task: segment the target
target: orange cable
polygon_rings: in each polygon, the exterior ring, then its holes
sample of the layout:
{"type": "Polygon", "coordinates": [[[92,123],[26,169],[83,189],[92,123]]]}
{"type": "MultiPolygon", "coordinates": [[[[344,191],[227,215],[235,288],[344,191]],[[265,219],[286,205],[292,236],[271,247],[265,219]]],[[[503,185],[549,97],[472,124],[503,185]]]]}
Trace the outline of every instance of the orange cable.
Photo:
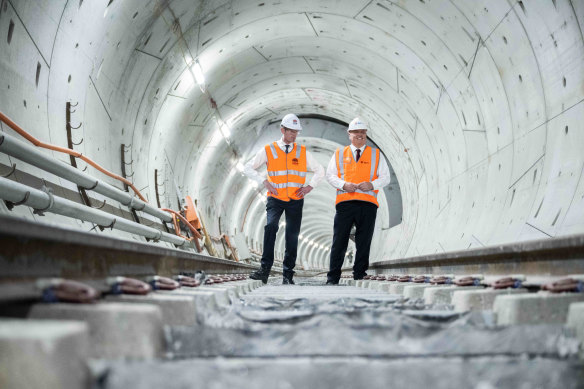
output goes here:
{"type": "MultiPolygon", "coordinates": [[[[190,229],[193,234],[197,239],[201,239],[202,235],[190,224],[190,222],[179,213],[173,210],[165,208],[161,208],[161,210],[171,213],[179,218],[190,229]]],[[[175,222],[175,218],[173,218],[174,223],[175,222]]],[[[175,230],[177,226],[175,223],[175,230]]],[[[177,233],[178,235],[178,230],[177,233]]]]}

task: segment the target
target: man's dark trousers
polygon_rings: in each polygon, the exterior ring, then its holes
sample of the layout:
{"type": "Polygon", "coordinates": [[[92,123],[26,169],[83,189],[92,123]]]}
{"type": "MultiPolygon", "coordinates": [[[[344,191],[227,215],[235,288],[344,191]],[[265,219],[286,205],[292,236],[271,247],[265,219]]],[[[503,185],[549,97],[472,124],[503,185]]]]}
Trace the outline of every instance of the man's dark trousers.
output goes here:
{"type": "Polygon", "coordinates": [[[285,212],[286,227],[285,228],[285,252],[283,264],[283,276],[290,279],[293,275],[297,256],[298,238],[301,226],[302,214],[304,199],[285,201],[280,200],[273,197],[269,197],[266,204],[267,220],[264,232],[264,238],[263,253],[261,261],[262,268],[267,269],[271,269],[274,261],[274,249],[277,232],[279,228],[279,221],[283,212],[285,212]]]}
{"type": "Polygon", "coordinates": [[[327,280],[338,284],[341,274],[341,270],[348,244],[350,232],[354,223],[356,227],[355,241],[356,249],[356,254],[353,269],[353,275],[354,279],[362,279],[369,265],[369,260],[370,248],[374,230],[377,210],[377,206],[371,202],[356,200],[342,202],[336,205],[336,212],[334,222],[334,232],[333,241],[330,258],[330,269],[327,275],[327,280]]]}

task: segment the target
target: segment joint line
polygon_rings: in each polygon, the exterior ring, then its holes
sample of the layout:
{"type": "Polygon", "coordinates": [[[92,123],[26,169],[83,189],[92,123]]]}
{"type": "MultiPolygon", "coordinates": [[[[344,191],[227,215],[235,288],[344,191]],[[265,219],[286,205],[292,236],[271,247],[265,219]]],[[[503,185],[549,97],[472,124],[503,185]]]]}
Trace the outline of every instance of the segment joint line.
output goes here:
{"type": "Polygon", "coordinates": [[[544,152],[528,169],[526,169],[524,173],[511,185],[510,185],[508,189],[510,189],[516,185],[532,168],[544,158],[545,154],[544,152]]]}
{"type": "Polygon", "coordinates": [[[553,238],[553,236],[549,234],[537,227],[527,222],[525,224],[546,235],[551,238],[552,236],[553,238]]]}
{"type": "Polygon", "coordinates": [[[318,33],[309,17],[308,13],[305,12],[305,16],[306,16],[308,21],[312,28],[316,36],[319,37],[318,33]]]}
{"type": "Polygon", "coordinates": [[[262,56],[265,61],[268,62],[269,62],[269,59],[254,46],[252,46],[255,51],[261,56],[262,56]]]}
{"type": "Polygon", "coordinates": [[[25,24],[19,15],[16,9],[13,5],[11,0],[8,1],[15,14],[18,19],[37,50],[39,54],[48,68],[50,68],[49,64],[43,55],[43,54],[37,45],[35,41],[30,33],[27,28],[25,24]]]}
{"type": "Polygon", "coordinates": [[[112,118],[108,111],[107,107],[104,102],[101,96],[97,87],[96,86],[94,81],[90,74],[89,78],[101,102],[104,109],[110,120],[111,122],[112,120],[112,118]]]}

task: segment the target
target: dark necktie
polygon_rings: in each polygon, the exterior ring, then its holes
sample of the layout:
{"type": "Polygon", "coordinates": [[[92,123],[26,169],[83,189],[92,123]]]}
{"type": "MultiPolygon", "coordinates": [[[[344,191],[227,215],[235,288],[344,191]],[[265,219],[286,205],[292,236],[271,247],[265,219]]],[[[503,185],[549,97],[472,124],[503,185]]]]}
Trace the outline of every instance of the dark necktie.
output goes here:
{"type": "Polygon", "coordinates": [[[290,146],[291,145],[285,145],[286,150],[285,153],[288,154],[288,150],[290,146]]]}
{"type": "Polygon", "coordinates": [[[360,158],[361,154],[361,150],[359,149],[357,149],[356,152],[357,153],[356,156],[356,162],[358,162],[360,158]]]}

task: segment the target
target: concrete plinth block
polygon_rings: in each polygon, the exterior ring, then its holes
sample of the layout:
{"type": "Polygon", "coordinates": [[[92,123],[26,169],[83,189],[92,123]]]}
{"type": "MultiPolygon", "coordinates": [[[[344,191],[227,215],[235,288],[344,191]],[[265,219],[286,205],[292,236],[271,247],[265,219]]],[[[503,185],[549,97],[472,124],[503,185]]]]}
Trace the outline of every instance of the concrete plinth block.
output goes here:
{"type": "Polygon", "coordinates": [[[218,305],[217,298],[217,293],[210,291],[200,290],[198,287],[194,288],[189,288],[183,287],[178,289],[172,290],[160,290],[153,293],[163,295],[189,296],[193,298],[197,307],[197,311],[206,310],[213,310],[217,309],[218,305]]]}
{"type": "Polygon", "coordinates": [[[158,306],[150,304],[137,304],[111,303],[107,302],[94,304],[36,304],[31,307],[28,317],[34,319],[46,319],[77,320],[86,322],[90,331],[90,341],[89,356],[96,358],[152,358],[162,356],[165,347],[161,312],[158,306]]]}
{"type": "Polygon", "coordinates": [[[197,287],[198,290],[205,291],[211,291],[217,294],[217,303],[224,305],[228,305],[239,298],[239,294],[236,287],[232,287],[221,285],[222,286],[216,285],[207,285],[203,286],[197,287]]]}
{"type": "Polygon", "coordinates": [[[356,283],[357,281],[352,279],[348,279],[346,285],[351,286],[357,286],[356,283]]]}
{"type": "Polygon", "coordinates": [[[202,288],[208,287],[212,289],[218,289],[227,291],[228,294],[230,298],[232,298],[239,299],[242,294],[240,291],[240,287],[237,285],[232,284],[228,283],[222,283],[224,284],[206,285],[201,285],[202,288]]]}
{"type": "Polygon", "coordinates": [[[368,288],[373,290],[377,290],[377,288],[380,283],[380,281],[372,280],[374,281],[369,281],[368,288]]]}
{"type": "Polygon", "coordinates": [[[245,294],[250,293],[252,290],[251,284],[249,282],[245,281],[241,281],[236,284],[241,288],[242,293],[245,294]]]}
{"type": "Polygon", "coordinates": [[[225,285],[235,287],[237,291],[238,296],[240,296],[240,297],[244,295],[248,292],[246,286],[240,283],[236,282],[230,282],[225,284],[225,285]]]}
{"type": "Polygon", "coordinates": [[[501,325],[522,324],[541,324],[546,323],[555,324],[553,323],[562,324],[566,322],[570,304],[584,301],[584,293],[563,293],[555,294],[547,292],[540,292],[528,294],[497,296],[494,303],[493,310],[497,317],[497,324],[501,325]]]}
{"type": "Polygon", "coordinates": [[[363,280],[361,286],[363,288],[368,288],[371,281],[367,280],[363,280]]]}
{"type": "Polygon", "coordinates": [[[357,287],[362,287],[364,281],[362,280],[356,280],[354,286],[357,287]]]}
{"type": "Polygon", "coordinates": [[[79,388],[90,387],[90,371],[85,362],[88,358],[89,340],[89,329],[86,323],[72,321],[28,320],[0,320],[0,388],[6,389],[35,388],[79,388]]]}
{"type": "Polygon", "coordinates": [[[434,285],[427,283],[422,284],[408,285],[404,288],[403,292],[403,296],[406,298],[413,299],[422,299],[424,295],[424,291],[428,288],[435,288],[440,286],[442,285],[434,285]]]}
{"type": "Polygon", "coordinates": [[[462,287],[451,285],[446,285],[433,288],[425,288],[423,297],[426,304],[451,304],[452,298],[454,293],[458,291],[482,290],[485,287],[481,286],[466,286],[462,287]]]}
{"type": "Polygon", "coordinates": [[[130,295],[126,294],[111,296],[107,296],[106,300],[114,302],[128,303],[151,304],[156,305],[161,309],[163,324],[174,326],[190,326],[196,324],[196,302],[194,298],[189,296],[151,294],[153,293],[144,296],[138,295],[130,295]]]}
{"type": "Polygon", "coordinates": [[[390,285],[389,290],[388,290],[390,294],[398,294],[403,295],[404,290],[406,286],[414,285],[418,285],[418,284],[410,282],[397,282],[390,285]]]}
{"type": "Polygon", "coordinates": [[[482,290],[463,290],[455,291],[452,297],[451,304],[454,305],[454,310],[458,312],[492,310],[495,299],[498,295],[506,295],[528,293],[527,289],[522,288],[512,289],[514,288],[500,289],[495,289],[489,288],[482,290]]]}
{"type": "Polygon", "coordinates": [[[396,281],[385,281],[379,285],[379,289],[378,290],[380,291],[389,293],[391,288],[391,285],[398,284],[398,282],[396,281]]]}
{"type": "Polygon", "coordinates": [[[569,309],[566,326],[575,330],[576,334],[582,345],[581,348],[583,355],[584,353],[584,302],[579,302],[570,304],[569,309]]]}
{"type": "Polygon", "coordinates": [[[157,291],[157,293],[161,293],[182,294],[196,295],[200,293],[209,293],[213,295],[215,303],[219,305],[229,305],[231,302],[228,292],[225,290],[200,286],[195,288],[186,288],[184,287],[170,291],[157,291]]]}

